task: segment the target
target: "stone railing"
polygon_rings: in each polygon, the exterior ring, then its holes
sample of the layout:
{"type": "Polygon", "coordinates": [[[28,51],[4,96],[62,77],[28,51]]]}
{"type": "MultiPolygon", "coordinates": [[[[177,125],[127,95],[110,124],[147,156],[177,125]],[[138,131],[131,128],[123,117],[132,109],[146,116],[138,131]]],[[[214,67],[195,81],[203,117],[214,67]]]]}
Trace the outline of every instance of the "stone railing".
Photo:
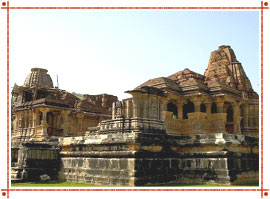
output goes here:
{"type": "Polygon", "coordinates": [[[226,114],[224,113],[220,113],[212,114],[207,117],[206,113],[199,112],[195,112],[193,113],[188,113],[188,117],[189,119],[180,120],[178,119],[174,119],[166,117],[165,119],[165,123],[167,131],[168,134],[173,135],[181,135],[198,134],[219,133],[226,133],[225,128],[226,114]]]}
{"type": "Polygon", "coordinates": [[[159,120],[142,118],[117,118],[119,119],[101,121],[98,127],[96,128],[92,128],[89,130],[93,132],[97,130],[100,132],[113,131],[119,132],[120,131],[122,131],[133,130],[138,129],[142,130],[153,129],[165,131],[165,127],[164,122],[163,122],[159,120]]]}
{"type": "Polygon", "coordinates": [[[25,140],[30,139],[35,133],[35,129],[34,127],[30,127],[28,128],[22,128],[14,130],[12,134],[12,139],[16,139],[25,140]]]}

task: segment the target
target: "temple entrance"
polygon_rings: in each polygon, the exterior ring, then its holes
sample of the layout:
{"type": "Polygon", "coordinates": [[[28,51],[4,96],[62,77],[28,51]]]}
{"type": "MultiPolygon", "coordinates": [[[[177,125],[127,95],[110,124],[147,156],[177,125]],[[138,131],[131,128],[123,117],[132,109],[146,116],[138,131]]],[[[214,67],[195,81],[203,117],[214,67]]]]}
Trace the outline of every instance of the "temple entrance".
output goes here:
{"type": "Polygon", "coordinates": [[[183,119],[188,119],[188,113],[193,112],[194,112],[194,104],[191,102],[189,100],[187,104],[184,104],[183,109],[183,119]]]}
{"type": "Polygon", "coordinates": [[[173,114],[173,118],[177,118],[178,116],[178,110],[176,105],[171,102],[167,104],[167,111],[174,113],[173,114]]]}

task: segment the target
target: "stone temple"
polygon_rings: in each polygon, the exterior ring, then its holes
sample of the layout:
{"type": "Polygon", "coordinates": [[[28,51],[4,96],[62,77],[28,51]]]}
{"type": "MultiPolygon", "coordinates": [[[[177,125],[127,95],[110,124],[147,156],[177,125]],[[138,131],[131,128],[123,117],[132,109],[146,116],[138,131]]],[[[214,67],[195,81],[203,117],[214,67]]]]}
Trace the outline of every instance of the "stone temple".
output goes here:
{"type": "Polygon", "coordinates": [[[34,68],[26,79],[23,86],[14,86],[12,93],[12,182],[25,181],[38,181],[40,176],[46,174],[53,180],[118,186],[123,185],[130,186],[157,185],[171,183],[220,184],[246,184],[259,182],[259,156],[258,152],[259,122],[259,95],[253,90],[249,80],[230,46],[221,46],[216,50],[212,52],[204,76],[186,68],[167,77],[161,77],[148,80],[132,90],[126,91],[133,97],[119,101],[116,96],[106,94],[98,95],[84,95],[84,99],[80,99],[72,94],[53,86],[53,82],[45,69],[34,68]]]}

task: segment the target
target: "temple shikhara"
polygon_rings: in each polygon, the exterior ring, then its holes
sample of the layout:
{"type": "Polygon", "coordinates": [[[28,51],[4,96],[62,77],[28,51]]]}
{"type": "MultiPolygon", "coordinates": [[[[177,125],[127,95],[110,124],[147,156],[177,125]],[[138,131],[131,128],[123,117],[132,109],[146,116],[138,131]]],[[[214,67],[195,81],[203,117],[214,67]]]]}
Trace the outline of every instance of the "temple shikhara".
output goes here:
{"type": "Polygon", "coordinates": [[[259,182],[259,156],[258,152],[259,122],[259,96],[253,89],[243,67],[236,57],[231,47],[223,45],[210,54],[208,66],[203,75],[186,68],[167,77],[160,77],[148,80],[135,88],[125,92],[131,94],[130,98],[119,101],[117,97],[109,94],[93,95],[84,95],[82,99],[66,91],[53,86],[52,80],[46,69],[33,68],[22,86],[14,85],[12,92],[11,128],[12,146],[12,182],[41,180],[45,175],[49,180],[76,182],[117,186],[122,185],[131,186],[156,185],[174,183],[217,184],[246,184],[259,182]]]}

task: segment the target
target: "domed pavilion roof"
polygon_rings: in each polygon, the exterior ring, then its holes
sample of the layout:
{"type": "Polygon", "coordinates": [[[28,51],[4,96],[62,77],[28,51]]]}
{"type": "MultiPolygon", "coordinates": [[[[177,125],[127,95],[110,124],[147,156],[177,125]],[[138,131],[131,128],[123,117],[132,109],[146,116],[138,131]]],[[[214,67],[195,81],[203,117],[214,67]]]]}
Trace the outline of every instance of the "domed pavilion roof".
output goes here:
{"type": "Polygon", "coordinates": [[[42,87],[53,88],[53,83],[51,78],[49,74],[47,74],[48,70],[40,68],[33,68],[32,67],[31,72],[26,78],[24,82],[24,87],[29,87],[38,86],[42,87]]]}

